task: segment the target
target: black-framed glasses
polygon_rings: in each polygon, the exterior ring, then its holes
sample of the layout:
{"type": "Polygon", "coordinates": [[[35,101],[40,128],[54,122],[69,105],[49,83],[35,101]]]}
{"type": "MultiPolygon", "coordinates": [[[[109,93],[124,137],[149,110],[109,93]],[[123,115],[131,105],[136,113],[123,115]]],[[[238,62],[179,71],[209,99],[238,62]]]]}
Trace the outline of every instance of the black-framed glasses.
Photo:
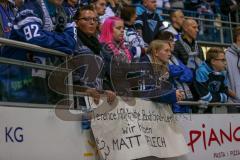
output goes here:
{"type": "Polygon", "coordinates": [[[98,18],[96,17],[81,17],[83,18],[78,18],[78,20],[83,20],[88,22],[93,21],[94,22],[98,22],[98,18]]]}

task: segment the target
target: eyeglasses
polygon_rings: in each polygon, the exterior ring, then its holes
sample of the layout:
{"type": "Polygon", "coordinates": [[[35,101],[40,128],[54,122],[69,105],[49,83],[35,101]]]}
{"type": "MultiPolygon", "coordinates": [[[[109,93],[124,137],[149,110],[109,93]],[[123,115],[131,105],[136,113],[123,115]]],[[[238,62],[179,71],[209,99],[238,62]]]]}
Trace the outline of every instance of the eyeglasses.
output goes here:
{"type": "Polygon", "coordinates": [[[83,18],[78,18],[78,20],[83,20],[88,22],[93,21],[94,22],[98,22],[98,18],[94,17],[93,18],[91,17],[81,17],[83,18]]]}
{"type": "Polygon", "coordinates": [[[214,60],[218,60],[222,62],[226,62],[226,59],[224,58],[222,59],[216,59],[214,60]]]}

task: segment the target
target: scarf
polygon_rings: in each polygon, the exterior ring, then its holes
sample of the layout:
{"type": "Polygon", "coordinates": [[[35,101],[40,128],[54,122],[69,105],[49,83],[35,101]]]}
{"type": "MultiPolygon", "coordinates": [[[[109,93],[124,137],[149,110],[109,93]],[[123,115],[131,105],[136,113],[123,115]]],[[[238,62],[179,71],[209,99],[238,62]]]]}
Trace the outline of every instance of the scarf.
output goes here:
{"type": "Polygon", "coordinates": [[[194,44],[194,50],[192,51],[191,47],[183,40],[181,36],[180,35],[179,40],[180,42],[184,48],[186,52],[189,56],[187,64],[187,67],[192,69],[195,70],[199,67],[198,66],[202,63],[202,60],[198,57],[197,57],[199,53],[199,51],[198,46],[196,41],[194,44]]]}
{"type": "Polygon", "coordinates": [[[43,21],[44,23],[43,30],[49,31],[53,31],[54,30],[54,26],[48,10],[47,8],[44,0],[40,0],[40,2],[39,2],[43,12],[43,21]]]}
{"type": "MultiPolygon", "coordinates": [[[[193,96],[189,87],[186,83],[182,82],[180,82],[175,78],[173,78],[175,84],[177,89],[184,91],[185,96],[185,100],[189,99],[188,100],[193,98],[193,96]]],[[[171,59],[169,61],[169,65],[179,65],[179,63],[176,57],[172,55],[171,59]]]]}
{"type": "Polygon", "coordinates": [[[5,10],[2,5],[3,4],[0,4],[1,24],[3,35],[5,38],[9,38],[11,31],[12,25],[13,19],[14,21],[14,16],[13,11],[10,9],[9,4],[5,10]]]}
{"type": "Polygon", "coordinates": [[[94,52],[95,55],[99,55],[100,54],[101,46],[97,38],[93,36],[90,36],[90,37],[85,34],[79,29],[78,28],[77,33],[78,37],[81,41],[83,44],[84,45],[88,47],[92,52],[94,52]]]}
{"type": "Polygon", "coordinates": [[[64,7],[56,7],[53,5],[47,2],[47,0],[39,0],[39,3],[42,9],[43,13],[43,20],[44,24],[43,29],[47,31],[52,31],[63,32],[67,22],[67,17],[65,12],[63,8],[64,7]]]}
{"type": "Polygon", "coordinates": [[[113,52],[114,56],[118,56],[120,58],[124,61],[128,63],[130,63],[132,59],[132,57],[129,51],[126,46],[125,46],[123,41],[119,42],[121,43],[111,42],[107,43],[107,47],[113,52]]]}

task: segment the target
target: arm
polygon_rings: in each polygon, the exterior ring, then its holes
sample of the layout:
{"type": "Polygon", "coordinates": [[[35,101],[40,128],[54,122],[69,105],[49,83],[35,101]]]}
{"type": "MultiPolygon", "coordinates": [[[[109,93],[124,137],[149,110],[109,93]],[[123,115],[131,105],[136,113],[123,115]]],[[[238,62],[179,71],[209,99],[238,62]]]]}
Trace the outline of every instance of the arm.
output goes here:
{"type": "Polygon", "coordinates": [[[194,83],[194,85],[198,94],[199,94],[201,100],[211,102],[221,102],[223,103],[227,101],[227,97],[226,93],[222,90],[219,91],[221,92],[211,92],[209,89],[209,74],[205,71],[198,69],[197,68],[196,75],[196,79],[194,83]]]}
{"type": "Polygon", "coordinates": [[[43,47],[49,48],[62,51],[68,53],[72,53],[72,51],[75,47],[76,42],[75,37],[76,39],[75,25],[73,24],[67,24],[66,28],[64,29],[63,33],[52,32],[44,30],[43,27],[43,22],[39,13],[36,13],[37,11],[40,12],[39,9],[33,8],[37,5],[33,3],[29,3],[31,4],[26,4],[26,5],[23,9],[19,11],[14,22],[14,26],[13,27],[15,31],[21,40],[26,42],[29,43],[39,45],[43,47]]]}
{"type": "Polygon", "coordinates": [[[180,83],[181,82],[184,82],[189,83],[193,81],[193,74],[191,69],[190,69],[179,60],[178,59],[179,64],[183,70],[183,72],[179,78],[180,83]]]}

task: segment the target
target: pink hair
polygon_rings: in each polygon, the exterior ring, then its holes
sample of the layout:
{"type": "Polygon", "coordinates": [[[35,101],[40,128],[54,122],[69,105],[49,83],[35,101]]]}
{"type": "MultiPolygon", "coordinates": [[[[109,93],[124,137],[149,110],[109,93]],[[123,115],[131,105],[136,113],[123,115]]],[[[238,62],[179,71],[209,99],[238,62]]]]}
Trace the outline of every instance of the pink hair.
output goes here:
{"type": "MultiPolygon", "coordinates": [[[[118,55],[119,54],[119,50],[118,49],[115,45],[115,43],[113,39],[113,30],[114,26],[117,21],[124,21],[121,18],[117,17],[113,16],[115,17],[110,17],[105,20],[101,28],[101,33],[99,39],[100,43],[105,43],[110,47],[114,54],[114,55],[118,55]]],[[[129,51],[125,45],[124,46],[123,39],[120,43],[121,50],[122,49],[123,49],[129,61],[131,61],[132,57],[129,51]]]]}
{"type": "Polygon", "coordinates": [[[109,43],[113,41],[113,30],[114,26],[117,21],[121,21],[123,20],[118,17],[110,17],[106,19],[103,24],[101,28],[101,33],[99,39],[100,42],[103,43],[109,43]]]}

